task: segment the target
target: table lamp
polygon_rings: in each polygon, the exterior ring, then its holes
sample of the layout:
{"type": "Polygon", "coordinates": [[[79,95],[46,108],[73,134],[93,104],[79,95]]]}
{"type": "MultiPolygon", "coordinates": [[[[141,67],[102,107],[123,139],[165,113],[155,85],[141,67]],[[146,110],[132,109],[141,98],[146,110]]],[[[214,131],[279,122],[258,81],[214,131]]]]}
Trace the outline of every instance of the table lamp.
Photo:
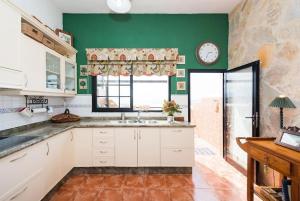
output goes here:
{"type": "Polygon", "coordinates": [[[291,100],[287,97],[283,95],[279,95],[281,96],[275,98],[270,104],[269,106],[272,107],[280,108],[280,128],[283,128],[283,108],[296,108],[296,107],[291,100]]]}

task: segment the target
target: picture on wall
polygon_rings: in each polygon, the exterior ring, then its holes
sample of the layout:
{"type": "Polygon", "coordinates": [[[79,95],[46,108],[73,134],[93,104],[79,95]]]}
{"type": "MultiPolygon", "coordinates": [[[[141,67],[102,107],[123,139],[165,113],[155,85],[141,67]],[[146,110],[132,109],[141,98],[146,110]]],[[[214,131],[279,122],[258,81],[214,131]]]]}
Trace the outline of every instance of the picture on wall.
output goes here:
{"type": "Polygon", "coordinates": [[[178,64],[185,64],[185,55],[180,55],[178,61],[177,65],[178,64]]]}
{"type": "Polygon", "coordinates": [[[88,70],[87,65],[80,65],[80,76],[81,76],[83,77],[88,76],[88,70]]]}
{"type": "Polygon", "coordinates": [[[176,72],[176,77],[179,78],[184,78],[185,76],[185,69],[177,69],[176,72]]]}
{"type": "Polygon", "coordinates": [[[64,31],[60,29],[56,29],[55,32],[58,36],[58,37],[70,45],[73,46],[73,35],[70,33],[64,31]]]}
{"type": "Polygon", "coordinates": [[[79,79],[79,89],[82,90],[87,90],[88,88],[88,82],[87,78],[83,78],[79,79]]]}
{"type": "Polygon", "coordinates": [[[178,91],[182,91],[186,90],[186,82],[184,81],[179,81],[181,82],[177,82],[177,89],[178,91]]]}

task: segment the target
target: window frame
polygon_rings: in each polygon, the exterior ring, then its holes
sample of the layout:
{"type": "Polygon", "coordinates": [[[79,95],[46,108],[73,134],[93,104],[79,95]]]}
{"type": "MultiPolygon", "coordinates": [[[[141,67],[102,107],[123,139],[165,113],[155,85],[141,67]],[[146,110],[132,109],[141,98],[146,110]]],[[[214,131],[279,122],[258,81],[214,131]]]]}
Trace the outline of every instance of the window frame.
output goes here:
{"type": "MultiPolygon", "coordinates": [[[[133,75],[130,75],[130,108],[98,108],[97,105],[97,76],[92,76],[92,112],[139,112],[136,110],[134,110],[133,105],[133,75]]],[[[172,77],[168,76],[168,99],[170,102],[171,98],[171,78],[172,77]]],[[[162,110],[149,110],[146,112],[162,112],[162,110]]]]}

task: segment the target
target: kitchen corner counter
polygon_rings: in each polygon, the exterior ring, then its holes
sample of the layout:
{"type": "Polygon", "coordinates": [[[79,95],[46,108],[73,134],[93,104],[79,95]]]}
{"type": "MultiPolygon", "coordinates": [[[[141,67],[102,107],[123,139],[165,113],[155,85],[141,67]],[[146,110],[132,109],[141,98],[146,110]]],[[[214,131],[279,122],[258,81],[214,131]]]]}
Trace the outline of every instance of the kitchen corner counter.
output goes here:
{"type": "Polygon", "coordinates": [[[186,122],[179,122],[169,123],[165,121],[152,121],[140,123],[131,122],[131,121],[124,122],[117,120],[106,120],[94,118],[84,118],[78,122],[57,124],[59,123],[44,122],[28,125],[17,128],[1,131],[0,132],[0,158],[3,158],[9,155],[43,141],[58,134],[62,133],[74,128],[89,128],[118,127],[148,127],[171,128],[193,128],[196,126],[186,122]],[[9,146],[9,144],[14,144],[13,146],[9,146]],[[24,141],[25,138],[30,139],[24,141]]]}

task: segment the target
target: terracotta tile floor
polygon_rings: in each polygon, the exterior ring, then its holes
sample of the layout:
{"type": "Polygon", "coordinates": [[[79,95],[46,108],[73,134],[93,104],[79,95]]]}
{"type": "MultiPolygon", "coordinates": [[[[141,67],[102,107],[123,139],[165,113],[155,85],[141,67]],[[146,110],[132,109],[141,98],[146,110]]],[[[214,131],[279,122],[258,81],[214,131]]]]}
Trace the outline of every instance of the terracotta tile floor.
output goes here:
{"type": "MultiPolygon", "coordinates": [[[[196,157],[196,165],[192,174],[170,174],[165,175],[161,174],[145,175],[116,175],[84,174],[71,177],[54,195],[50,201],[246,201],[246,178],[229,165],[220,157],[216,155],[197,154],[196,157]]],[[[202,141],[196,140],[196,146],[204,146],[202,141]]]]}

